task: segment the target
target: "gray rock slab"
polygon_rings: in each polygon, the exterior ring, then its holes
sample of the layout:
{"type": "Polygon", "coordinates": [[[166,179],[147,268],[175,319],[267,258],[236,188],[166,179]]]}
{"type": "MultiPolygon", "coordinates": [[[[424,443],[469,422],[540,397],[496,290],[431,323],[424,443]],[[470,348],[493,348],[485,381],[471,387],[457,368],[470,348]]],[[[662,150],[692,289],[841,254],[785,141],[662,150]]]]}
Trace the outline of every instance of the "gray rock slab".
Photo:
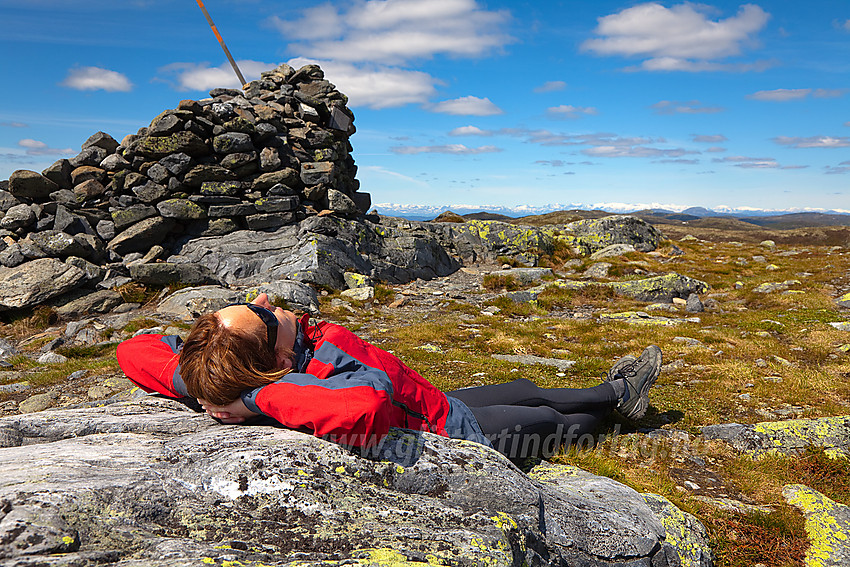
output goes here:
{"type": "Polygon", "coordinates": [[[123,297],[118,293],[111,290],[98,290],[73,300],[60,306],[56,310],[61,317],[70,318],[75,318],[90,313],[107,313],[119,305],[123,303],[123,297]]]}
{"type": "Polygon", "coordinates": [[[24,263],[12,268],[0,267],[0,310],[11,309],[37,305],[49,299],[62,294],[74,288],[85,280],[85,272],[76,267],[52,258],[43,258],[24,263]]]}
{"type": "Polygon", "coordinates": [[[626,254],[631,252],[635,252],[636,248],[630,244],[612,244],[595,252],[590,255],[590,260],[597,260],[610,257],[614,257],[626,254]]]}
{"type": "Polygon", "coordinates": [[[850,564],[850,507],[834,501],[823,494],[807,486],[800,484],[794,484],[783,487],[783,495],[786,501],[800,510],[805,518],[805,528],[810,541],[810,546],[806,554],[805,565],[821,567],[838,567],[850,564]]]}
{"type": "Polygon", "coordinates": [[[157,312],[164,315],[190,321],[201,315],[214,312],[230,304],[241,300],[239,293],[233,290],[211,285],[181,289],[164,298],[157,307],[157,312]]]}
{"type": "Polygon", "coordinates": [[[824,418],[804,419],[796,419],[772,422],[763,422],[752,424],[722,424],[706,426],[701,429],[705,439],[719,439],[727,442],[737,450],[755,456],[770,454],[791,455],[800,453],[807,447],[811,446],[823,448],[827,453],[846,457],[850,456],[850,416],[833,416],[824,418]]]}
{"type": "Polygon", "coordinates": [[[213,272],[205,266],[195,263],[152,262],[141,264],[132,264],[128,266],[131,278],[138,282],[149,285],[166,285],[179,283],[193,286],[218,283],[218,280],[213,272]]]}
{"type": "Polygon", "coordinates": [[[173,225],[173,220],[160,217],[152,217],[143,220],[127,228],[117,235],[108,243],[107,248],[121,255],[137,251],[147,251],[151,246],[161,243],[173,225]]]}
{"type": "MultiPolygon", "coordinates": [[[[0,497],[4,502],[2,559],[52,561],[51,554],[61,553],[65,564],[82,564],[94,556],[101,562],[162,566],[195,564],[227,554],[232,562],[278,564],[299,558],[332,559],[335,566],[355,558],[405,559],[429,556],[431,563],[513,565],[519,560],[528,564],[668,566],[684,564],[685,558],[664,523],[672,524],[640,494],[616,482],[567,467],[548,466],[526,476],[495,451],[475,443],[394,429],[375,450],[360,453],[298,432],[266,426],[222,426],[169,400],[147,398],[75,410],[57,410],[0,418],[0,497]]],[[[678,538],[697,548],[704,544],[698,527],[685,523],[678,538]]],[[[710,566],[708,558],[690,565],[710,566]]]]}
{"type": "Polygon", "coordinates": [[[389,283],[405,283],[417,278],[426,279],[448,275],[458,269],[459,263],[450,256],[437,238],[425,231],[398,229],[368,222],[343,219],[326,219],[327,223],[315,221],[301,226],[285,226],[273,232],[249,231],[237,231],[222,237],[205,237],[189,240],[180,248],[179,253],[185,259],[205,265],[215,272],[220,279],[226,283],[255,285],[265,281],[292,280],[326,286],[336,289],[346,289],[342,273],[352,270],[389,283]]]}
{"type": "Polygon", "coordinates": [[[512,269],[502,270],[493,273],[500,276],[509,276],[514,278],[522,284],[526,285],[534,283],[545,277],[553,277],[554,274],[551,268],[510,268],[512,269]]]}

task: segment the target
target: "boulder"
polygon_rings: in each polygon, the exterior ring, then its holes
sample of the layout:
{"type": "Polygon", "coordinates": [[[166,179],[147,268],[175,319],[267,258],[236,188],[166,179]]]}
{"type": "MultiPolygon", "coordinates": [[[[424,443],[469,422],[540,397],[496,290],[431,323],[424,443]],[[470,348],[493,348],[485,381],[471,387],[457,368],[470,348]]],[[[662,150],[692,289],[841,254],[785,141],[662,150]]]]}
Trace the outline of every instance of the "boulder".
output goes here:
{"type": "Polygon", "coordinates": [[[195,286],[219,282],[209,268],[195,263],[170,263],[155,262],[157,263],[133,264],[128,265],[131,279],[147,285],[163,286],[178,283],[195,286]]]}
{"type": "Polygon", "coordinates": [[[705,293],[709,288],[708,283],[675,273],[669,273],[662,276],[658,276],[636,280],[630,280],[605,284],[613,288],[616,293],[647,302],[662,302],[671,303],[674,298],[686,299],[692,294],[705,293]]]}
{"type": "Polygon", "coordinates": [[[108,313],[123,303],[124,301],[118,292],[107,289],[102,289],[84,295],[57,307],[56,310],[60,317],[70,318],[77,318],[87,314],[100,313],[108,313]]]}
{"type": "Polygon", "coordinates": [[[92,251],[80,240],[69,234],[60,231],[52,230],[48,230],[30,234],[30,239],[42,250],[49,256],[53,258],[66,258],[70,256],[87,257],[91,255],[92,251]]]}
{"type": "Polygon", "coordinates": [[[544,465],[525,475],[496,451],[471,442],[452,440],[426,433],[394,429],[375,450],[356,451],[294,431],[267,426],[223,426],[170,400],[148,398],[84,409],[51,411],[0,418],[0,469],[0,498],[4,503],[2,559],[48,563],[60,554],[64,565],[125,562],[157,566],[210,563],[283,564],[296,558],[320,560],[329,565],[423,561],[436,564],[540,565],[551,564],[599,567],[615,564],[666,566],[683,565],[711,566],[701,526],[687,513],[669,514],[654,495],[643,495],[615,481],[566,466],[544,465]]]}
{"type": "Polygon", "coordinates": [[[49,167],[42,171],[42,175],[56,184],[59,188],[68,189],[72,188],[71,175],[72,168],[68,159],[60,159],[55,162],[49,167]]]}
{"type": "Polygon", "coordinates": [[[49,299],[60,295],[74,288],[85,280],[85,272],[76,267],[52,258],[44,258],[29,261],[12,268],[0,267],[0,310],[13,309],[37,305],[49,299]]]}
{"type": "Polygon", "coordinates": [[[427,279],[450,274],[459,268],[459,263],[451,257],[432,234],[423,230],[393,230],[383,225],[376,225],[368,221],[312,217],[297,226],[288,225],[268,233],[251,230],[236,231],[221,237],[207,237],[192,239],[181,246],[180,255],[188,261],[205,264],[225,283],[256,284],[264,281],[288,279],[345,290],[343,272],[356,271],[382,281],[401,283],[418,278],[427,279]]]}
{"type": "Polygon", "coordinates": [[[0,228],[12,231],[30,226],[36,222],[37,217],[31,206],[24,204],[19,204],[13,206],[7,210],[4,216],[0,220],[0,228]]]}
{"type": "Polygon", "coordinates": [[[119,145],[119,144],[113,137],[106,133],[99,131],[89,137],[82,145],[83,149],[91,147],[98,147],[103,149],[110,153],[115,152],[119,145]]]}
{"type": "Polygon", "coordinates": [[[834,416],[814,419],[797,419],[773,422],[763,422],[752,424],[739,424],[735,423],[711,425],[702,427],[702,434],[707,439],[717,439],[725,441],[737,450],[756,457],[767,454],[791,455],[800,453],[810,446],[823,448],[828,454],[846,457],[850,457],[850,416],[834,416]]]}
{"type": "Polygon", "coordinates": [[[180,220],[198,220],[206,218],[206,213],[203,208],[187,199],[168,199],[157,204],[156,207],[162,217],[180,220]]]}
{"type": "Polygon", "coordinates": [[[0,189],[0,212],[4,213],[12,207],[16,205],[21,204],[12,194],[7,191],[0,189]]]}
{"type": "Polygon", "coordinates": [[[637,251],[636,248],[631,244],[612,244],[594,252],[590,256],[590,260],[597,260],[610,257],[614,257],[637,251]]]}
{"type": "Polygon", "coordinates": [[[359,210],[356,204],[346,195],[342,192],[332,188],[327,190],[328,208],[331,210],[341,215],[354,215],[359,213],[359,210]]]}
{"type": "Polygon", "coordinates": [[[58,184],[48,178],[36,172],[27,170],[15,170],[9,178],[9,192],[17,198],[21,198],[37,200],[44,200],[48,198],[51,193],[61,188],[58,184]]]}
{"type": "Polygon", "coordinates": [[[203,138],[189,131],[182,131],[166,136],[146,136],[137,141],[134,145],[134,150],[141,156],[157,159],[164,158],[171,154],[182,153],[192,157],[197,157],[208,154],[210,150],[203,138]]]}
{"type": "Polygon", "coordinates": [[[594,219],[586,219],[567,224],[563,227],[566,234],[559,237],[577,249],[584,255],[588,255],[612,245],[617,244],[631,245],[638,251],[645,252],[654,251],[664,238],[663,234],[651,225],[636,217],[620,215],[615,215],[594,219]]]}
{"type": "Polygon", "coordinates": [[[145,219],[125,229],[117,235],[108,243],[107,248],[121,255],[137,251],[148,250],[152,246],[163,241],[173,225],[173,220],[157,216],[145,219]]]}

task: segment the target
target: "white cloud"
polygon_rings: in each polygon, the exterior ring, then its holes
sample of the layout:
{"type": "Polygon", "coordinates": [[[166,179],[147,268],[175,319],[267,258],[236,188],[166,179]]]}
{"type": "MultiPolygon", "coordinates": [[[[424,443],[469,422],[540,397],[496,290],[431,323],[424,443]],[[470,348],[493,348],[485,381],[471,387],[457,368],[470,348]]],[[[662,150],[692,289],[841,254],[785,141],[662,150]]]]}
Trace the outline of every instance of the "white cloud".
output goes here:
{"type": "Polygon", "coordinates": [[[753,43],[755,34],[763,28],[770,16],[755,4],[747,4],[741,7],[735,16],[717,21],[710,19],[710,7],[702,4],[684,3],[667,8],[658,3],[650,2],[631,7],[614,14],[598,18],[598,25],[595,31],[599,37],[587,40],[581,45],[582,49],[604,56],[640,57],[645,59],[643,66],[644,70],[691,71],[733,70],[719,65],[713,61],[739,55],[743,46],[753,43]]]}
{"type": "Polygon", "coordinates": [[[843,96],[848,91],[845,89],[827,89],[819,88],[817,89],[805,88],[799,89],[779,89],[759,91],[747,96],[747,98],[764,101],[783,102],[793,100],[800,100],[812,96],[816,98],[835,98],[843,96]]]}
{"type": "Polygon", "coordinates": [[[566,83],[563,81],[548,81],[543,84],[533,89],[533,92],[538,93],[552,92],[564,90],[566,87],[566,83]]]}
{"type": "Polygon", "coordinates": [[[850,173],[850,160],[841,162],[838,166],[827,166],[824,168],[826,174],[841,174],[850,173]]]}
{"type": "Polygon", "coordinates": [[[348,106],[353,107],[363,106],[376,109],[395,107],[413,103],[425,103],[435,92],[436,79],[427,73],[383,66],[356,65],[334,61],[321,61],[302,58],[296,58],[287,62],[296,69],[307,64],[317,64],[321,66],[327,79],[349,98],[348,106]]]}
{"type": "Polygon", "coordinates": [[[729,140],[723,135],[693,135],[693,142],[706,143],[718,143],[723,142],[729,140]]]}
{"type": "Polygon", "coordinates": [[[710,147],[705,150],[703,150],[707,153],[719,153],[727,151],[727,149],[723,147],[715,146],[711,147],[710,147]]]}
{"type": "Polygon", "coordinates": [[[696,100],[684,102],[676,101],[663,100],[650,106],[650,108],[654,109],[656,114],[666,115],[681,114],[708,114],[722,112],[726,109],[721,107],[711,106],[701,106],[700,101],[696,100]]]}
{"type": "Polygon", "coordinates": [[[73,153],[71,148],[58,149],[49,147],[47,143],[32,139],[22,139],[18,141],[18,146],[26,149],[26,154],[31,156],[54,155],[63,155],[73,153]]]}
{"type": "Polygon", "coordinates": [[[828,89],[818,88],[813,91],[812,95],[816,98],[835,98],[843,96],[847,93],[847,89],[828,89]]]}
{"type": "Polygon", "coordinates": [[[564,118],[575,119],[580,117],[580,115],[595,115],[599,113],[595,107],[578,107],[571,105],[560,105],[555,107],[551,107],[547,109],[547,115],[552,118],[564,118]]]}
{"type": "Polygon", "coordinates": [[[810,166],[804,165],[792,165],[784,166],[778,163],[774,158],[758,157],[736,156],[729,156],[721,158],[714,158],[712,161],[716,163],[730,163],[737,167],[748,169],[780,169],[784,170],[805,169],[810,166]]]}
{"type": "Polygon", "coordinates": [[[451,144],[447,145],[423,146],[397,146],[389,148],[392,152],[397,154],[408,155],[426,153],[432,153],[462,155],[469,155],[500,152],[504,150],[495,146],[490,145],[473,148],[468,147],[462,144],[451,144]]]}
{"type": "Polygon", "coordinates": [[[817,136],[807,137],[795,137],[779,136],[772,139],[777,144],[794,148],[837,148],[850,147],[850,137],[817,136]]]}
{"type": "Polygon", "coordinates": [[[428,106],[427,109],[433,112],[457,115],[487,116],[494,115],[503,114],[502,110],[487,98],[481,98],[473,96],[466,96],[458,98],[439,102],[428,106]]]}
{"type": "Polygon", "coordinates": [[[759,61],[751,63],[720,63],[705,61],[694,61],[669,57],[660,57],[643,61],[638,67],[632,66],[624,68],[625,71],[673,71],[696,72],[726,72],[741,73],[753,71],[760,72],[773,66],[772,61],[759,61]]]}
{"type": "Polygon", "coordinates": [[[61,85],[76,90],[104,90],[110,92],[128,92],[132,90],[133,85],[125,75],[111,70],[105,69],[98,67],[90,66],[88,67],[79,67],[70,69],[67,76],[61,85]]]}
{"type": "Polygon", "coordinates": [[[493,134],[493,132],[489,130],[483,130],[479,128],[474,126],[469,125],[467,126],[459,127],[452,130],[447,134],[454,136],[471,136],[475,135],[480,136],[489,136],[493,134]]]}
{"type": "Polygon", "coordinates": [[[727,156],[722,158],[714,158],[712,161],[716,163],[731,163],[738,167],[752,169],[780,168],[779,163],[773,158],[738,156],[727,156]]]}
{"type": "Polygon", "coordinates": [[[0,127],[20,128],[24,128],[28,127],[28,124],[14,121],[2,121],[4,122],[0,122],[0,127]]]}
{"type": "Polygon", "coordinates": [[[428,58],[438,54],[466,57],[479,57],[513,40],[501,29],[510,17],[506,11],[489,11],[478,6],[476,0],[367,0],[354,3],[342,12],[340,8],[327,3],[304,11],[298,21],[286,21],[278,17],[270,18],[269,23],[280,30],[285,38],[292,38],[299,42],[289,48],[303,56],[351,62],[365,62],[398,65],[413,59],[428,58]]]}
{"type": "Polygon", "coordinates": [[[806,89],[780,89],[759,91],[746,97],[755,100],[781,102],[792,100],[797,100],[805,98],[812,92],[812,89],[804,88],[806,89]]]}
{"type": "Polygon", "coordinates": [[[688,154],[699,153],[681,148],[664,149],[638,145],[598,145],[581,151],[583,154],[594,157],[607,157],[611,158],[628,157],[636,157],[640,158],[653,157],[671,157],[673,158],[688,154]]]}
{"type": "MultiPolygon", "coordinates": [[[[225,62],[217,67],[210,67],[209,63],[175,63],[162,67],[158,71],[164,74],[173,76],[174,86],[178,91],[206,91],[216,88],[231,88],[240,89],[242,86],[229,62],[225,62]]],[[[263,71],[275,68],[277,64],[248,60],[240,60],[236,62],[246,81],[256,80],[263,71]]]]}
{"type": "Polygon", "coordinates": [[[364,172],[368,172],[383,176],[391,177],[402,180],[422,186],[427,187],[427,183],[421,180],[418,180],[398,172],[393,171],[381,166],[363,166],[357,171],[364,172]]]}

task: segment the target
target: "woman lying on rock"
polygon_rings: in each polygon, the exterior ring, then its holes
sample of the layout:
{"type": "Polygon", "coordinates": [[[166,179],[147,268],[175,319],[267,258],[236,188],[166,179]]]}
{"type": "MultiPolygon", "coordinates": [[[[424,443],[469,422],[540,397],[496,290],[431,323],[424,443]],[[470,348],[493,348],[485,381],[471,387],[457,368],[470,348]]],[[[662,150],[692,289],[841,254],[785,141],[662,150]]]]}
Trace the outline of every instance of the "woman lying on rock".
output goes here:
{"type": "Polygon", "coordinates": [[[363,340],[341,326],[324,322],[311,324],[305,314],[299,321],[294,313],[272,306],[264,292],[251,303],[235,304],[199,318],[183,344],[177,336],[140,335],[118,345],[118,363],[129,378],[145,391],[181,398],[191,395],[209,415],[226,424],[239,424],[263,414],[289,428],[307,432],[348,446],[368,448],[378,444],[391,427],[402,427],[480,442],[514,459],[551,454],[595,429],[600,420],[615,409],[630,420],[642,417],[648,406],[648,392],[658,376],[662,354],[656,345],[646,348],[638,359],[629,355],[616,362],[602,385],[584,389],[541,389],[526,379],[453,391],[446,395],[391,354],[363,340]]]}

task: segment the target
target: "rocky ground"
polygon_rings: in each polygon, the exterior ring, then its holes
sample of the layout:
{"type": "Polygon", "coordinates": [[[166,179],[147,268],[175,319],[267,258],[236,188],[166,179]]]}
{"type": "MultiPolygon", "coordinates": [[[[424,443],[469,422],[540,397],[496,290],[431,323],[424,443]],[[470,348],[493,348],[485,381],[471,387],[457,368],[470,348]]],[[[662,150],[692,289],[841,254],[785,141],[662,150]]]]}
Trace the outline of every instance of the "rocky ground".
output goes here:
{"type": "MultiPolygon", "coordinates": [[[[469,265],[446,277],[319,294],[321,317],[347,326],[400,357],[444,390],[525,376],[545,386],[593,386],[614,359],[654,343],[662,347],[666,358],[648,416],[637,424],[613,416],[596,445],[572,450],[554,459],[665,497],[704,523],[717,565],[801,565],[808,551],[808,564],[841,565],[850,497],[850,470],[846,456],[850,446],[850,382],[850,313],[844,305],[850,286],[850,254],[845,246],[799,243],[750,242],[727,233],[725,241],[710,241],[680,234],[651,252],[625,251],[606,258],[551,254],[540,261],[553,269],[518,269],[500,265],[469,265]],[[672,272],[709,284],[687,299],[640,300],[622,293],[632,282],[672,272]]],[[[156,311],[168,292],[123,289],[121,303],[106,313],[59,317],[50,308],[6,317],[0,344],[0,413],[10,417],[55,408],[93,407],[139,396],[114,363],[114,345],[138,332],[186,333],[190,317],[156,311]]]]}

